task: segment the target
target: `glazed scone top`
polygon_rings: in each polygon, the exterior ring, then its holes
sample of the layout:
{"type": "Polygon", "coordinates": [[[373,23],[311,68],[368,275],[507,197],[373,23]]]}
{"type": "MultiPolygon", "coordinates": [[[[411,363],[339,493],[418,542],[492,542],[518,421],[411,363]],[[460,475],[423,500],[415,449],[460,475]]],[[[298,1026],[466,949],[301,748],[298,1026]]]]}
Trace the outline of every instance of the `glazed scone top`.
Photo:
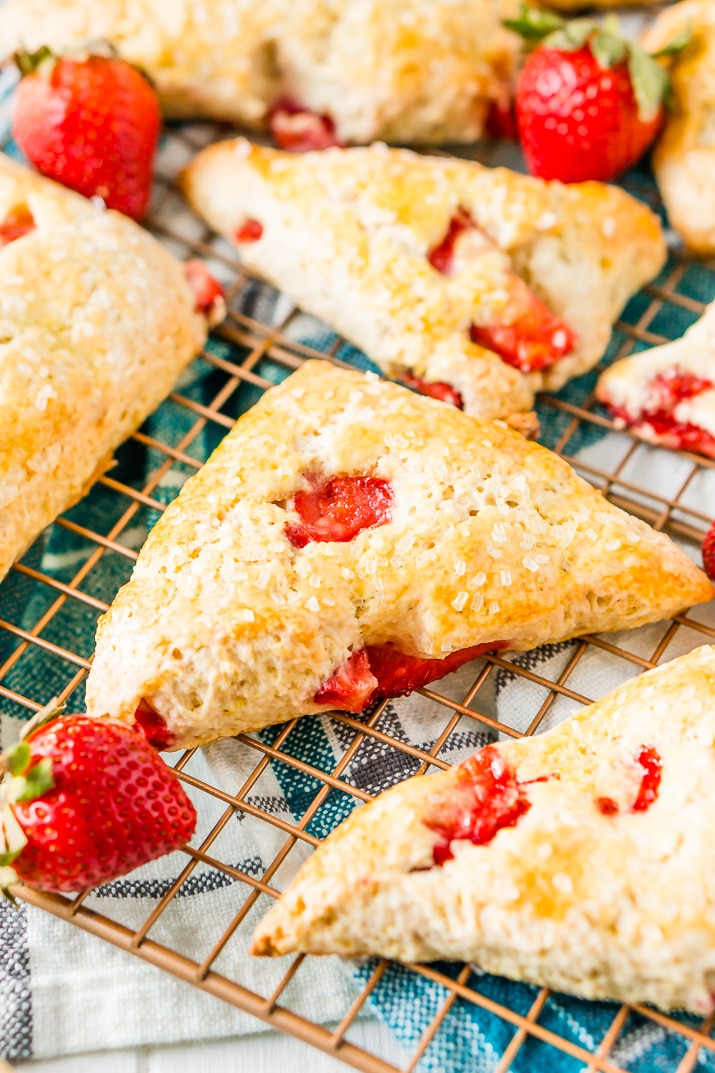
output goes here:
{"type": "Polygon", "coordinates": [[[316,112],[331,114],[342,141],[369,141],[378,136],[403,141],[470,141],[481,134],[488,101],[504,95],[517,53],[517,38],[502,27],[500,0],[211,0],[9,0],[0,11],[0,50],[6,53],[23,43],[32,49],[46,43],[57,49],[106,38],[127,58],[145,68],[156,84],[166,113],[176,116],[204,115],[230,120],[254,128],[265,127],[271,107],[281,98],[290,97],[316,112]]]}
{"type": "Polygon", "coordinates": [[[451,844],[453,858],[436,867],[433,855],[439,835],[423,821],[451,807],[459,770],[410,779],[352,814],[306,862],[291,886],[258,926],[253,952],[272,955],[299,951],[394,957],[409,961],[451,958],[475,962],[486,970],[587,997],[653,1003],[665,1009],[686,1008],[704,1014],[713,1010],[712,983],[715,972],[715,897],[710,866],[715,850],[712,816],[715,798],[715,651],[709,645],[632,680],[546,734],[489,746],[504,758],[531,806],[512,826],[502,827],[486,845],[459,839],[451,844]],[[634,810],[646,769],[637,759],[645,747],[662,767],[653,802],[634,810]]]}
{"type": "Polygon", "coordinates": [[[712,596],[712,587],[700,570],[666,538],[610,504],[558,457],[500,424],[481,423],[452,408],[385,382],[311,361],[247,412],[152,530],[129,582],[99,625],[96,653],[87,688],[88,711],[132,722],[139,702],[145,697],[175,734],[178,748],[331,707],[312,700],[321,685],[355,652],[367,645],[393,644],[410,655],[437,659],[480,643],[503,642],[519,650],[586,632],[627,628],[660,618],[712,596]],[[297,519],[290,502],[310,473],[371,475],[389,481],[395,495],[392,519],[345,542],[314,542],[296,549],[287,536],[286,524],[297,519]]]}
{"type": "Polygon", "coordinates": [[[183,266],[148,233],[119,213],[103,211],[84,199],[0,155],[0,231],[6,244],[0,246],[0,577],[6,573],[15,557],[63,510],[76,500],[111,458],[112,451],[167,395],[179,374],[206,340],[207,318],[196,311],[196,298],[185,277],[183,266]],[[11,235],[13,221],[33,228],[19,238],[11,235]]]}
{"type": "Polygon", "coordinates": [[[451,158],[426,157],[381,146],[295,155],[255,146],[241,138],[207,148],[187,169],[182,180],[189,200],[215,229],[233,239],[247,219],[256,219],[263,229],[258,240],[239,243],[242,259],[365,351],[390,375],[398,376],[406,369],[430,381],[444,381],[460,391],[466,411],[482,418],[502,417],[530,408],[537,387],[556,388],[593,365],[606,347],[613,321],[631,294],[658,271],[665,258],[665,245],[657,219],[647,207],[617,188],[594,182],[567,186],[451,158]],[[525,374],[470,339],[470,324],[510,323],[523,312],[523,282],[577,334],[576,348],[545,371],[525,374]],[[453,274],[443,275],[428,261],[428,253],[443,240],[458,210],[467,211],[477,226],[458,240],[453,274]]]}
{"type": "Polygon", "coordinates": [[[3,433],[0,449],[0,508],[5,508],[15,495],[24,469],[54,468],[47,452],[60,451],[59,442],[70,424],[131,424],[132,414],[143,409],[144,377],[165,377],[164,368],[175,362],[177,352],[189,356],[199,350],[206,336],[206,319],[195,311],[195,297],[186,280],[182,266],[149,235],[122,215],[106,211],[2,157],[0,161],[0,220],[19,208],[30,209],[36,229],[0,248],[0,402],[3,433]]]}

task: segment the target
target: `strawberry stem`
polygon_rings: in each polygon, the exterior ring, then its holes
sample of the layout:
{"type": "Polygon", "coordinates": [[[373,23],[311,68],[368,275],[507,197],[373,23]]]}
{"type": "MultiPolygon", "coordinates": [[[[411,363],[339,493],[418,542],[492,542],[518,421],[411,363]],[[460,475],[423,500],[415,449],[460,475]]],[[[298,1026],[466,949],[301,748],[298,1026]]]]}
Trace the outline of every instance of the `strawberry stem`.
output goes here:
{"type": "Polygon", "coordinates": [[[13,59],[19,70],[22,77],[35,73],[43,62],[57,58],[48,46],[44,45],[32,53],[22,49],[16,50],[13,55],[13,59]]]}

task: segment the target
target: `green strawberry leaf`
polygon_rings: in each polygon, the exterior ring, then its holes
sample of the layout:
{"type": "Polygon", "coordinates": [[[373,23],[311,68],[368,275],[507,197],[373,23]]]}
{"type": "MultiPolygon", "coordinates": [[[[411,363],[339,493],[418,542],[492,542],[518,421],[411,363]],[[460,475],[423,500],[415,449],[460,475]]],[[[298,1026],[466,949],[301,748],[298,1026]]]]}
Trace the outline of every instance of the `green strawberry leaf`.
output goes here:
{"type": "Polygon", "coordinates": [[[20,788],[13,800],[23,802],[35,800],[55,785],[52,773],[52,760],[46,757],[33,766],[23,777],[24,786],[20,788]]]}
{"type": "Polygon", "coordinates": [[[22,775],[28,768],[30,761],[30,748],[25,742],[21,741],[13,746],[7,753],[5,758],[7,769],[12,776],[22,775]]]}
{"type": "Polygon", "coordinates": [[[628,50],[626,42],[615,34],[603,28],[598,28],[592,35],[589,43],[592,54],[602,69],[609,69],[624,59],[628,50]]]}
{"type": "Polygon", "coordinates": [[[591,19],[573,19],[545,38],[543,43],[546,47],[568,52],[576,51],[583,47],[592,34],[598,29],[597,24],[591,19]]]}
{"type": "Polygon", "coordinates": [[[58,704],[57,698],[53,698],[45,707],[37,711],[34,715],[24,726],[21,732],[21,740],[25,740],[36,730],[64,714],[66,709],[66,704],[58,704]]]}
{"type": "Polygon", "coordinates": [[[0,895],[9,902],[13,907],[17,908],[17,902],[15,898],[8,888],[12,884],[17,883],[19,878],[13,868],[9,866],[0,866],[0,895]]]}
{"type": "Polygon", "coordinates": [[[517,18],[504,20],[503,25],[507,28],[519,34],[527,40],[534,41],[540,41],[553,32],[566,26],[565,20],[556,14],[537,8],[533,8],[522,2],[517,18]]]}
{"type": "Polygon", "coordinates": [[[654,57],[648,54],[635,44],[630,44],[628,51],[628,68],[640,119],[644,122],[648,122],[656,116],[670,90],[670,80],[667,73],[654,57]]]}
{"type": "Polygon", "coordinates": [[[21,849],[12,852],[8,852],[0,854],[0,868],[6,867],[13,863],[21,853],[21,849]]]}
{"type": "Polygon", "coordinates": [[[685,29],[675,37],[662,49],[652,54],[655,59],[672,56],[683,50],[692,41],[692,27],[689,22],[685,29]]]}
{"type": "Polygon", "coordinates": [[[42,46],[34,52],[29,52],[23,49],[19,49],[13,53],[13,59],[20,72],[22,77],[35,73],[42,64],[47,61],[56,59],[55,55],[48,46],[42,46]]]}

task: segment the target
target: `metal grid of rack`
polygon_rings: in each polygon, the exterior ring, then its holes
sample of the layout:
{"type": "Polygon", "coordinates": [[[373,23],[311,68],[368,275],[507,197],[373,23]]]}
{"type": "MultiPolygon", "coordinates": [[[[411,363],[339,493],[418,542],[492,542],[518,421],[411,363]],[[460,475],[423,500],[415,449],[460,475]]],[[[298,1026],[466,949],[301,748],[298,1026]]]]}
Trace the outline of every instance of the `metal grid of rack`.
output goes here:
{"type": "MultiPolygon", "coordinates": [[[[221,972],[216,963],[261,896],[276,897],[274,878],[295,845],[317,845],[309,824],[330,794],[337,791],[361,802],[371,796],[344,779],[346,769],[366,741],[408,754],[418,772],[449,766],[442,756],[444,745],[462,723],[511,737],[537,732],[559,697],[581,704],[594,700],[577,669],[590,649],[597,649],[610,661],[626,661],[628,675],[651,667],[672,654],[715,640],[715,630],[703,615],[693,611],[662,625],[647,651],[623,638],[585,637],[575,644],[560,672],[552,678],[496,655],[480,661],[468,689],[457,700],[440,690],[441,682],[423,691],[442,716],[432,749],[426,750],[392,735],[382,719],[387,704],[382,703],[365,719],[337,713],[329,718],[351,730],[353,738],[329,773],[304,762],[284,747],[295,723],[283,725],[269,743],[251,734],[238,739],[254,761],[251,773],[235,794],[196,778],[191,772],[191,751],[178,757],[176,769],[184,781],[222,806],[221,818],[195,847],[186,848],[184,868],[138,929],[128,927],[85,905],[86,894],[72,898],[22,890],[19,895],[28,902],[79,927],[367,1073],[391,1073],[399,1068],[351,1043],[349,1031],[388,969],[384,961],[374,965],[337,1026],[315,1025],[284,1002],[287,985],[299,978],[305,957],[293,958],[271,994],[258,994],[221,972]],[[152,931],[198,864],[222,872],[242,893],[233,919],[200,959],[153,937],[152,931]],[[260,876],[239,871],[213,851],[219,835],[238,810],[280,830],[284,843],[260,876]],[[248,798],[269,764],[277,761],[310,778],[317,788],[299,821],[293,823],[269,814],[248,798]],[[496,717],[480,700],[500,669],[531,683],[534,702],[523,731],[496,717]]],[[[75,564],[68,575],[51,571],[31,552],[17,563],[7,583],[24,585],[23,616],[16,621],[0,619],[0,703],[8,712],[29,713],[43,706],[50,696],[19,690],[15,684],[22,661],[38,651],[53,668],[47,688],[74,707],[80,706],[91,653],[76,650],[62,631],[66,611],[98,618],[113,595],[92,585],[93,573],[104,558],[113,556],[115,587],[125,580],[137,555],[126,535],[132,527],[150,524],[166,503],[161,490],[169,473],[174,491],[203,461],[249,399],[309,357],[338,360],[343,342],[336,338],[327,355],[296,339],[290,328],[301,314],[281,299],[269,324],[246,312],[245,293],[254,283],[229,250],[180,207],[173,183],[174,170],[217,132],[203,124],[171,130],[162,157],[149,227],[179,255],[205,257],[227,283],[228,319],[215,335],[219,343],[200,356],[212,388],[208,403],[179,387],[164,405],[183,415],[183,434],[164,439],[152,429],[141,431],[119,452],[119,466],[102,477],[85,502],[99,501],[101,523],[80,504],[54,523],[76,540],[75,564]],[[153,463],[137,478],[132,464],[138,450],[153,463]]],[[[541,402],[559,420],[555,449],[614,502],[685,543],[699,542],[711,520],[694,491],[714,463],[682,453],[677,485],[659,489],[639,483],[638,452],[651,451],[625,433],[615,434],[609,421],[587,393],[580,405],[552,396],[541,402]],[[594,464],[579,447],[588,428],[608,429],[617,444],[610,467],[594,464]]],[[[701,1051],[715,1051],[711,1020],[688,1024],[650,1009],[614,1006],[610,1026],[593,1048],[574,1043],[543,1023],[550,995],[542,989],[527,1010],[510,1009],[481,993],[479,978],[468,965],[449,975],[441,966],[412,966],[409,970],[442,986],[445,996],[428,1029],[400,1069],[404,1073],[415,1070],[456,1002],[475,1004],[511,1026],[511,1040],[499,1058],[495,1073],[510,1069],[519,1052],[537,1043],[542,1047],[539,1068],[548,1069],[548,1048],[571,1056],[589,1073],[624,1073],[613,1053],[627,1020],[638,1015],[683,1040],[677,1073],[695,1069],[701,1051]]],[[[715,273],[706,295],[709,266],[701,266],[693,283],[688,260],[676,256],[656,283],[647,288],[629,308],[629,316],[617,325],[612,356],[664,341],[663,321],[692,322],[715,291],[715,273]]]]}

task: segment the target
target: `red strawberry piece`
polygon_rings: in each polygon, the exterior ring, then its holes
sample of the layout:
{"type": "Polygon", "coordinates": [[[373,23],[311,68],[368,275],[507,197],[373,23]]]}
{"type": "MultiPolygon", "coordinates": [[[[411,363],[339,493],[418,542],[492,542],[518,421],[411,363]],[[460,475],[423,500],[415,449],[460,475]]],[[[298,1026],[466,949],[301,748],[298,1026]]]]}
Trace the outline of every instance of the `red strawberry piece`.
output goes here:
{"type": "Polygon", "coordinates": [[[249,217],[236,231],[234,235],[235,240],[238,244],[255,242],[261,239],[264,229],[262,224],[257,220],[249,217]]]}
{"type": "Polygon", "coordinates": [[[513,140],[518,139],[518,128],[516,114],[515,102],[508,98],[501,98],[498,100],[492,101],[485,120],[485,131],[490,137],[513,140]]]}
{"type": "Polygon", "coordinates": [[[144,698],[135,711],[135,725],[153,747],[158,750],[170,749],[176,740],[176,735],[169,730],[164,720],[144,698]]]}
{"type": "Polygon", "coordinates": [[[456,670],[464,664],[486,653],[507,647],[507,643],[498,641],[472,646],[449,654],[443,659],[424,658],[412,656],[400,651],[396,646],[390,644],[375,646],[367,646],[371,670],[378,682],[376,696],[385,697],[395,697],[412,691],[444,677],[456,670]]]}
{"type": "Polygon", "coordinates": [[[33,54],[18,53],[15,58],[23,75],[15,99],[13,134],[24,154],[43,174],[88,197],[100,196],[106,205],[138,220],[146,214],[150,198],[153,164],[161,123],[161,118],[157,96],[148,79],[136,68],[117,57],[91,54],[55,57],[45,48],[33,54]]]}
{"type": "MultiPolygon", "coordinates": [[[[636,163],[653,141],[663,122],[668,76],[661,65],[636,45],[622,39],[612,27],[581,19],[569,23],[549,13],[538,12],[523,5],[520,18],[506,22],[532,42],[544,38],[523,64],[517,83],[516,106],[519,135],[530,172],[542,178],[571,182],[612,179],[636,163]]],[[[686,43],[681,41],[668,48],[670,52],[686,43]]]]}
{"type": "Polygon", "coordinates": [[[342,146],[342,142],[338,139],[332,118],[328,114],[311,111],[294,99],[285,97],[275,103],[269,115],[269,125],[272,136],[281,149],[291,152],[304,152],[342,146]]]}
{"type": "Polygon", "coordinates": [[[440,400],[459,409],[464,409],[462,395],[448,383],[439,381],[429,382],[416,376],[411,370],[407,370],[402,377],[403,383],[408,387],[426,396],[440,400]]]}
{"type": "Polygon", "coordinates": [[[190,259],[184,266],[186,278],[196,297],[195,309],[209,320],[213,324],[221,320],[225,314],[224,292],[220,283],[211,275],[203,262],[198,259],[190,259]]]}
{"type": "Polygon", "coordinates": [[[103,883],[182,846],[193,834],[197,816],[174,771],[165,764],[140,733],[122,724],[69,714],[39,725],[5,757],[10,776],[3,785],[5,796],[0,822],[0,833],[6,846],[0,862],[6,867],[3,886],[15,876],[31,886],[52,891],[76,891],[103,883]]]}
{"type": "Polygon", "coordinates": [[[616,815],[619,811],[619,806],[616,801],[609,797],[598,797],[596,800],[596,804],[599,810],[605,815],[616,815]]]}
{"type": "Polygon", "coordinates": [[[449,221],[446,233],[439,243],[431,248],[427,254],[427,259],[433,268],[441,274],[447,276],[453,275],[454,267],[454,258],[457,241],[465,232],[476,229],[476,225],[467,211],[459,207],[449,221]]]}
{"type": "Polygon", "coordinates": [[[566,323],[552,313],[542,301],[529,291],[524,283],[523,294],[526,310],[509,324],[472,325],[470,331],[471,341],[496,353],[506,363],[525,373],[544,369],[570,353],[576,344],[576,335],[566,323]]]}
{"type": "Polygon", "coordinates": [[[323,684],[314,695],[314,703],[325,704],[337,709],[358,714],[368,706],[377,686],[377,680],[371,672],[367,651],[363,649],[351,655],[323,684]]]}
{"type": "MultiPolygon", "coordinates": [[[[566,323],[552,313],[516,274],[508,273],[511,292],[513,299],[522,312],[507,324],[471,324],[470,335],[473,342],[496,353],[503,361],[525,373],[546,368],[571,352],[576,344],[576,336],[566,323]]],[[[434,269],[448,277],[455,272],[455,256],[460,238],[468,232],[480,231],[466,209],[460,208],[451,218],[444,238],[428,252],[427,259],[434,269]]],[[[483,235],[484,246],[493,246],[487,236],[483,235]]],[[[424,394],[436,394],[425,389],[424,394]]],[[[409,386],[414,386],[405,378],[409,386]]]]}
{"type": "Polygon", "coordinates": [[[430,814],[424,821],[427,827],[436,832],[440,837],[433,850],[435,864],[440,865],[453,858],[452,843],[457,840],[466,840],[479,845],[489,843],[503,827],[514,827],[530,807],[530,802],[512,770],[495,745],[488,745],[458,767],[456,781],[450,785],[448,792],[433,795],[430,814]]]}
{"type": "Polygon", "coordinates": [[[606,402],[607,407],[616,419],[624,425],[642,433],[645,438],[655,437],[666,446],[693,451],[715,459],[715,437],[706,430],[690,423],[684,423],[677,420],[673,412],[679,403],[714,387],[713,381],[684,370],[676,369],[672,372],[658,374],[647,384],[645,405],[638,413],[632,414],[624,408],[606,402]]]}
{"type": "Polygon", "coordinates": [[[391,520],[394,495],[389,481],[371,476],[345,475],[326,478],[308,477],[309,487],[297,492],[288,506],[296,511],[300,518],[300,523],[287,523],[286,534],[294,546],[301,548],[313,541],[324,542],[345,542],[354,539],[362,530],[383,525],[391,520]]]}
{"type": "Polygon", "coordinates": [[[474,646],[452,653],[443,659],[427,659],[408,655],[391,644],[367,646],[355,653],[320,687],[313,698],[316,703],[330,704],[338,709],[358,713],[378,698],[403,695],[450,674],[465,663],[491,651],[507,647],[507,642],[491,642],[474,646]]]}
{"type": "Polygon", "coordinates": [[[711,580],[715,581],[715,522],[713,522],[710,527],[702,543],[702,556],[704,569],[707,575],[711,580]]]}
{"type": "Polygon", "coordinates": [[[643,768],[644,772],[636,798],[632,806],[632,812],[645,811],[657,800],[662,775],[662,762],[658,751],[652,746],[642,746],[637,757],[637,763],[643,768]]]}
{"type": "Polygon", "coordinates": [[[24,204],[10,210],[0,222],[0,246],[7,245],[24,236],[34,230],[36,226],[34,218],[29,208],[24,204]]]}

